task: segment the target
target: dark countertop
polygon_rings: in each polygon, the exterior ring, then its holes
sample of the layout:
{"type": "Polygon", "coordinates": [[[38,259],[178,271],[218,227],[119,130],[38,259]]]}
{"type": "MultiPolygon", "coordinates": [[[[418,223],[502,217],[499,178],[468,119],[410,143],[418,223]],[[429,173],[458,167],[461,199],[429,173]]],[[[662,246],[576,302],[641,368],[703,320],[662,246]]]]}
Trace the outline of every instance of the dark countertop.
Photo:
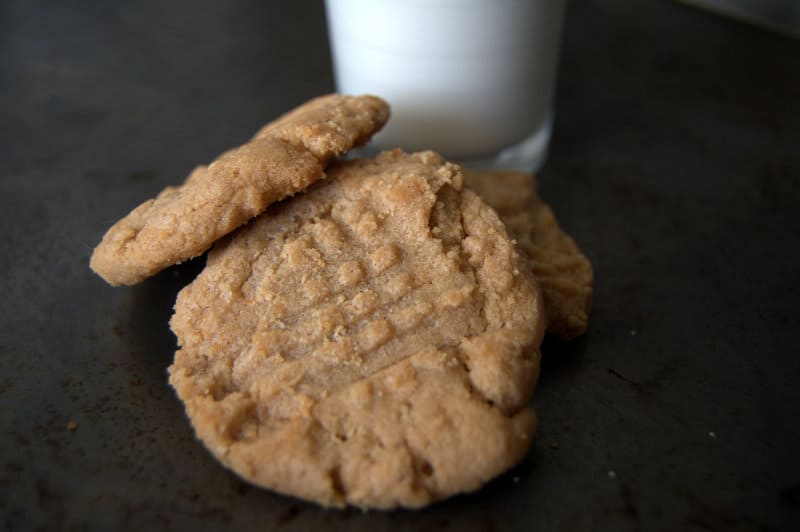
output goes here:
{"type": "Polygon", "coordinates": [[[574,1],[568,14],[552,154],[541,175],[541,192],[594,263],[597,281],[594,311],[588,335],[573,343],[546,342],[542,378],[533,402],[540,416],[540,431],[525,462],[477,493],[458,497],[418,512],[332,511],[250,487],[216,464],[196,440],[165,375],[176,343],[166,324],[176,292],[200,267],[197,260],[132,288],[110,288],[87,269],[90,252],[110,223],[164,186],[178,182],[193,166],[246,139],[259,125],[307,99],[333,89],[322,2],[205,1],[71,2],[13,0],[0,3],[0,144],[2,148],[0,282],[0,525],[5,529],[243,529],[314,530],[324,525],[346,530],[761,530],[788,530],[800,525],[800,222],[800,43],[670,2],[574,1]]]}

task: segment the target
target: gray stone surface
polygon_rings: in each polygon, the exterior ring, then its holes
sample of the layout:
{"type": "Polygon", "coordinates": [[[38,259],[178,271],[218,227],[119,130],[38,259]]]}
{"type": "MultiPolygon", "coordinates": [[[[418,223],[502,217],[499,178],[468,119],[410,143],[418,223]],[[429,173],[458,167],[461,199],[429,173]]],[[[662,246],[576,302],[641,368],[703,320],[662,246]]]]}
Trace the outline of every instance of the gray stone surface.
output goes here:
{"type": "Polygon", "coordinates": [[[792,530],[800,524],[800,319],[800,43],[669,2],[605,0],[573,2],[568,15],[552,155],[541,176],[542,193],[596,265],[596,303],[588,335],[575,343],[546,343],[543,373],[534,403],[541,417],[540,432],[526,461],[482,490],[417,512],[330,511],[248,486],[219,466],[197,442],[165,376],[176,343],[166,324],[176,292],[201,268],[200,260],[165,272],[138,287],[111,289],[87,269],[90,252],[110,223],[164,186],[179,181],[193,166],[246,139],[260,124],[297,104],[333,88],[321,2],[208,1],[70,2],[11,0],[0,3],[0,273],[0,525],[5,529],[127,529],[428,530],[792,530]]]}

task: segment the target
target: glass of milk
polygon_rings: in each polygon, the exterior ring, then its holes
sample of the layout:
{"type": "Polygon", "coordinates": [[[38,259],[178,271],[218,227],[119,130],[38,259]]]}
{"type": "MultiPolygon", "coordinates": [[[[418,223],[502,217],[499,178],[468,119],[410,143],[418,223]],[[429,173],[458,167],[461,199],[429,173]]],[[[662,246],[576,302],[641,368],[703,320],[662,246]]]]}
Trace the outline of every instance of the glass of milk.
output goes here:
{"type": "Polygon", "coordinates": [[[337,91],[350,94],[371,93],[385,98],[392,106],[392,119],[373,141],[380,148],[401,147],[409,151],[433,149],[454,160],[476,167],[506,167],[535,172],[544,163],[549,142],[553,117],[553,97],[566,0],[325,0],[337,91]]]}

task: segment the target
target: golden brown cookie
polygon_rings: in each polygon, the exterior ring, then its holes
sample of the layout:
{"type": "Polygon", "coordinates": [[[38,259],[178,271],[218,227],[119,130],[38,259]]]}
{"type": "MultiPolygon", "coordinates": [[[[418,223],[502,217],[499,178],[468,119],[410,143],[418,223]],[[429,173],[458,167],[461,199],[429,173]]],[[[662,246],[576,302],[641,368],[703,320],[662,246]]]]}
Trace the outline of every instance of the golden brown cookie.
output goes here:
{"type": "Polygon", "coordinates": [[[566,339],[581,335],[586,331],[591,306],[593,290],[593,272],[591,263],[582,253],[574,240],[561,229],[553,212],[538,196],[534,176],[511,170],[465,171],[464,185],[477,192],[490,206],[496,210],[512,235],[530,260],[534,274],[542,289],[548,333],[566,339]]]}
{"type": "Polygon", "coordinates": [[[459,492],[474,490],[519,461],[527,452],[537,421],[528,403],[538,375],[538,347],[544,332],[540,295],[530,270],[521,260],[496,213],[475,194],[462,188],[461,170],[430,151],[411,155],[392,150],[372,160],[341,161],[328,170],[330,179],[315,185],[304,195],[271,207],[253,222],[217,244],[209,254],[205,270],[179,294],[171,324],[181,346],[170,369],[170,381],[183,401],[198,437],[219,460],[252,483],[330,506],[352,505],[377,508],[418,507],[459,492]]]}
{"type": "Polygon", "coordinates": [[[202,254],[218,239],[265,210],[268,205],[304,189],[325,176],[324,168],[331,159],[368,140],[388,120],[389,110],[385,101],[373,96],[347,96],[335,94],[316,98],[264,127],[250,142],[226,152],[206,167],[198,167],[180,187],[168,187],[155,198],[146,201],[109,229],[92,255],[90,267],[111,285],[127,285],[137,283],[169,266],[202,254]]]}

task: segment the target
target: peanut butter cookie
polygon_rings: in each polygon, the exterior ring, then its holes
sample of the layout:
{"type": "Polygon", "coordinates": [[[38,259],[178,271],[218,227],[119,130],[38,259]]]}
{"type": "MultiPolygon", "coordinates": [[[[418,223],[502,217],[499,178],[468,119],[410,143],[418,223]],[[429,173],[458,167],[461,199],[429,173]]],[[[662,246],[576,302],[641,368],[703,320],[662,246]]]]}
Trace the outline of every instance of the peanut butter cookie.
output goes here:
{"type": "Polygon", "coordinates": [[[534,176],[511,170],[465,171],[465,186],[475,191],[493,208],[497,211],[512,236],[517,239],[520,248],[529,257],[534,275],[542,290],[548,333],[566,339],[582,335],[587,328],[593,293],[593,271],[591,263],[582,253],[573,239],[562,230],[552,210],[538,197],[534,176]]]}
{"type": "Polygon", "coordinates": [[[476,194],[462,188],[462,171],[430,151],[410,155],[391,150],[371,160],[338,161],[329,170],[329,179],[312,186],[305,195],[274,205],[246,227],[219,242],[209,254],[205,270],[179,294],[171,324],[181,346],[170,369],[170,381],[182,400],[198,437],[219,460],[249,482],[329,506],[353,505],[373,508],[418,507],[453,494],[474,490],[518,462],[527,453],[537,420],[528,403],[539,373],[538,347],[544,332],[540,295],[529,266],[521,259],[498,216],[476,194]]]}
{"type": "Polygon", "coordinates": [[[265,210],[268,205],[304,189],[325,176],[324,168],[331,158],[365,142],[384,125],[389,115],[388,105],[381,99],[371,96],[328,95],[313,100],[264,127],[250,142],[223,154],[209,165],[196,168],[182,186],[165,188],[158,196],[143,203],[109,229],[92,255],[90,267],[111,285],[128,285],[137,283],[169,266],[202,254],[218,239],[265,210]]]}

